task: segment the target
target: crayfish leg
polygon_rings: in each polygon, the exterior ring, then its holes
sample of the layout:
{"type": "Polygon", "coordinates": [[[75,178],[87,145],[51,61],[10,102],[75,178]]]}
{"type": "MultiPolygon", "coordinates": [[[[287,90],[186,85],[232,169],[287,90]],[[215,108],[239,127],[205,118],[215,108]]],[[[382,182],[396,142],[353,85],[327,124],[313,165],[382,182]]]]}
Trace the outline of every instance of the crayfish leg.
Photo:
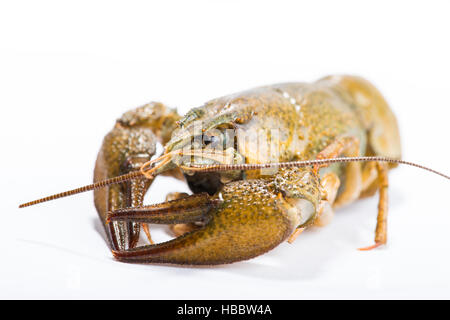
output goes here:
{"type": "Polygon", "coordinates": [[[154,244],[154,242],[151,236],[148,224],[146,223],[142,223],[142,228],[150,244],[154,244]]]}
{"type": "Polygon", "coordinates": [[[364,251],[373,249],[382,245],[387,242],[387,227],[388,205],[388,165],[384,163],[377,162],[376,165],[378,176],[379,200],[378,207],[377,224],[375,232],[375,244],[371,246],[358,249],[364,251]]]}
{"type": "MultiPolygon", "coordinates": [[[[358,198],[361,192],[362,187],[361,164],[358,162],[352,162],[345,165],[345,184],[342,191],[339,194],[333,204],[334,207],[339,207],[352,202],[358,198]]],[[[351,157],[360,156],[360,142],[358,138],[354,136],[344,136],[336,139],[324,149],[316,155],[316,159],[322,159],[335,158],[341,156],[346,156],[351,157]]]]}
{"type": "Polygon", "coordinates": [[[363,198],[372,196],[377,192],[378,188],[378,174],[377,163],[375,162],[369,162],[364,164],[364,166],[362,170],[362,191],[359,198],[363,198]]]}
{"type": "MultiPolygon", "coordinates": [[[[377,224],[375,234],[375,244],[371,246],[359,249],[362,250],[370,250],[380,246],[387,242],[387,225],[388,203],[388,176],[389,166],[385,163],[378,162],[366,164],[363,169],[359,163],[350,163],[346,166],[344,190],[338,195],[336,201],[332,200],[328,202],[333,204],[333,207],[338,207],[351,202],[359,197],[363,197],[372,194],[378,189],[379,191],[379,198],[377,224]]],[[[337,139],[318,154],[316,158],[319,159],[334,158],[343,155],[350,156],[359,156],[359,141],[356,137],[346,136],[337,139]]],[[[320,210],[319,217],[316,221],[316,224],[320,224],[320,210]]],[[[323,179],[329,178],[324,174],[323,179]]]]}
{"type": "Polygon", "coordinates": [[[319,204],[317,217],[314,223],[315,226],[322,227],[330,223],[334,215],[334,211],[332,205],[335,200],[341,183],[339,178],[337,174],[333,172],[326,172],[320,180],[321,188],[321,196],[322,198],[319,204]]]}
{"type": "MultiPolygon", "coordinates": [[[[332,205],[336,197],[340,184],[340,180],[338,176],[333,172],[326,172],[320,180],[320,191],[321,199],[318,205],[317,212],[317,216],[314,221],[314,226],[322,227],[330,223],[334,215],[334,211],[332,205]]],[[[296,228],[294,232],[290,235],[287,241],[288,243],[292,244],[305,229],[306,228],[296,228]]]]}
{"type": "Polygon", "coordinates": [[[287,241],[288,243],[292,244],[305,229],[306,228],[297,228],[289,237],[287,241]]]}

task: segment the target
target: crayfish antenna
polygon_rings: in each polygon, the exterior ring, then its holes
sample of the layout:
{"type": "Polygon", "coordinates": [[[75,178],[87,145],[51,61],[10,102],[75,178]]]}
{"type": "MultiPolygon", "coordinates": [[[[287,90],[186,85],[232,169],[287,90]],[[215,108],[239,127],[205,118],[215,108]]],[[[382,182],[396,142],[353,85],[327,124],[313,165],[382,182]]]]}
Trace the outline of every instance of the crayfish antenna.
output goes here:
{"type": "Polygon", "coordinates": [[[130,173],[96,182],[95,183],[78,188],[49,196],[19,205],[19,208],[22,208],[32,206],[41,203],[57,199],[74,195],[80,193],[97,189],[111,185],[116,184],[135,179],[142,176],[142,173],[139,171],[135,171],[130,173]]]}
{"type": "MultiPolygon", "coordinates": [[[[346,162],[366,162],[370,161],[394,163],[412,166],[434,173],[450,180],[450,176],[419,164],[402,160],[375,156],[369,156],[365,157],[349,157],[326,159],[320,159],[300,161],[280,162],[260,164],[225,164],[193,166],[181,166],[185,171],[204,172],[232,171],[235,170],[252,170],[272,168],[276,167],[281,168],[301,167],[346,162]]],[[[22,208],[57,199],[89,191],[135,179],[143,176],[149,179],[153,178],[153,174],[156,170],[169,162],[173,153],[168,153],[143,165],[140,171],[133,172],[112,178],[103,180],[95,183],[71,190],[49,196],[19,205],[19,208],[22,208]],[[150,166],[158,161],[162,162],[149,170],[148,169],[150,166]]]]}
{"type": "Polygon", "coordinates": [[[161,156],[153,160],[147,162],[143,164],[139,171],[135,171],[122,175],[112,178],[99,181],[89,185],[56,194],[32,201],[25,203],[19,205],[19,208],[29,207],[37,204],[65,197],[71,196],[76,194],[85,192],[105,187],[111,185],[120,183],[135,179],[140,177],[144,177],[148,179],[154,179],[153,173],[160,168],[169,162],[174,153],[166,153],[161,156]]]}
{"type": "Polygon", "coordinates": [[[370,161],[402,164],[419,168],[441,176],[450,180],[450,176],[425,166],[415,163],[407,161],[385,157],[375,156],[363,156],[361,157],[347,157],[323,159],[306,160],[302,161],[279,162],[258,164],[244,163],[246,164],[225,164],[181,166],[185,171],[202,172],[212,172],[242,170],[253,170],[273,168],[285,168],[302,167],[320,165],[325,165],[334,163],[357,162],[368,162],[370,161]]]}

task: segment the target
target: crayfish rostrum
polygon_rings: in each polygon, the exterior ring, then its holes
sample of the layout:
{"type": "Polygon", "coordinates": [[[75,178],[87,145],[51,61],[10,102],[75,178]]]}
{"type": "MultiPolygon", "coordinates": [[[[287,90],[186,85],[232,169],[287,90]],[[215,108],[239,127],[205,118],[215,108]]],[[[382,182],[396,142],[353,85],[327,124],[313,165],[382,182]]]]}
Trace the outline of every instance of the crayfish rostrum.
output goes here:
{"type": "Polygon", "coordinates": [[[396,118],[383,97],[373,85],[362,78],[351,76],[330,76],[311,83],[289,83],[266,86],[219,98],[192,109],[184,117],[161,103],[153,102],[125,113],[105,137],[95,165],[94,184],[24,204],[26,206],[93,189],[95,206],[107,232],[112,252],[116,259],[129,262],[210,265],[229,263],[255,257],[264,253],[286,240],[292,242],[306,227],[327,225],[333,215],[334,209],[359,199],[379,193],[378,217],[374,245],[363,249],[371,249],[387,242],[387,215],[388,171],[399,163],[414,165],[438,173],[433,170],[401,160],[400,138],[396,118]],[[159,173],[186,180],[193,194],[179,193],[168,194],[166,202],[154,205],[143,205],[143,199],[153,180],[159,173]],[[154,244],[151,238],[148,224],[168,224],[177,237],[164,243],[154,244]],[[137,246],[141,227],[147,235],[150,245],[137,246]],[[163,155],[155,157],[157,141],[164,145],[163,155]]]}

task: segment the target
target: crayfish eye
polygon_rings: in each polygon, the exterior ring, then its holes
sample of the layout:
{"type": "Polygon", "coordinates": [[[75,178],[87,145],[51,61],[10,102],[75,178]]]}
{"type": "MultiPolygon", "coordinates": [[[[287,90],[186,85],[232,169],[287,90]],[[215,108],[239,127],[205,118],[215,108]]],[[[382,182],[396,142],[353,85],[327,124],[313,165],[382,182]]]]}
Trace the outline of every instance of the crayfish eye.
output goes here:
{"type": "Polygon", "coordinates": [[[204,145],[213,148],[217,148],[219,145],[221,141],[220,137],[216,135],[203,135],[203,141],[204,145]]]}

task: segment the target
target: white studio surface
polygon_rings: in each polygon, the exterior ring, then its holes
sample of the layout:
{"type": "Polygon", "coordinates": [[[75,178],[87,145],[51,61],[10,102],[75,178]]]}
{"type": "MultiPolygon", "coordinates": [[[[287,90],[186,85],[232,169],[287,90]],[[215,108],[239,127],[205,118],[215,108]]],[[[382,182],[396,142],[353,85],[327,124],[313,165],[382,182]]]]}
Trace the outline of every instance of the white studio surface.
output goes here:
{"type": "MultiPolygon", "coordinates": [[[[343,73],[361,75],[374,83],[387,99],[398,118],[402,137],[404,159],[420,163],[449,174],[450,54],[448,3],[431,1],[366,2],[358,1],[320,1],[304,4],[293,1],[237,1],[143,2],[80,1],[69,4],[58,1],[16,1],[0,3],[0,104],[3,117],[0,133],[2,143],[1,166],[0,298],[250,299],[373,298],[450,298],[450,214],[449,203],[450,181],[416,168],[401,166],[390,173],[389,243],[386,247],[367,252],[358,252],[356,248],[372,244],[377,213],[377,197],[359,201],[338,211],[331,225],[304,233],[291,245],[285,243],[263,256],[244,262],[208,268],[185,268],[151,265],[133,265],[114,261],[105,242],[93,203],[91,192],[19,210],[20,203],[90,183],[95,159],[103,137],[122,113],[150,101],[160,101],[177,108],[182,113],[212,98],[262,85],[290,81],[313,81],[325,75],[343,73]]],[[[188,190],[182,182],[162,177],[152,187],[146,203],[163,201],[167,192],[188,190]]],[[[154,237],[160,241],[168,237],[164,228],[155,228],[154,237]]]]}

